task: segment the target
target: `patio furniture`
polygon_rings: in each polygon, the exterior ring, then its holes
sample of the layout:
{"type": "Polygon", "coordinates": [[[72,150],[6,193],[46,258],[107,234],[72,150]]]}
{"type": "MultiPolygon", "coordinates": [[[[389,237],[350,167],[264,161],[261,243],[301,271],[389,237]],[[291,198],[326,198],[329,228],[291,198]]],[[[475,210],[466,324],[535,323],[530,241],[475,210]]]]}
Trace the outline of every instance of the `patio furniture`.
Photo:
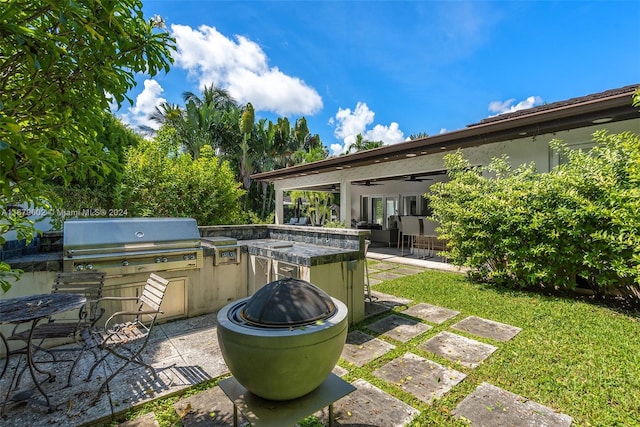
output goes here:
{"type": "MultiPolygon", "coordinates": [[[[48,322],[39,324],[32,333],[32,339],[42,340],[38,346],[42,347],[43,341],[47,339],[62,338],[72,338],[77,339],[77,335],[80,330],[95,325],[104,312],[104,308],[98,306],[102,296],[105,274],[101,272],[73,272],[71,273],[58,273],[52,287],[52,294],[64,293],[81,294],[86,297],[87,303],[80,308],[77,319],[57,319],[49,317],[48,322]]],[[[19,332],[14,331],[9,340],[18,340],[27,341],[31,330],[19,332]]]]}
{"type": "Polygon", "coordinates": [[[371,229],[371,241],[385,243],[390,247],[392,243],[398,239],[398,228],[392,228],[388,229],[371,229]]]}
{"type": "MultiPolygon", "coordinates": [[[[100,307],[99,303],[102,298],[102,292],[104,285],[105,273],[94,271],[86,271],[84,272],[57,273],[52,289],[52,294],[80,294],[85,296],[87,302],[79,308],[77,319],[57,319],[50,316],[47,323],[39,323],[35,329],[16,332],[20,325],[16,325],[14,332],[7,340],[11,341],[20,340],[30,344],[36,350],[46,351],[53,359],[51,362],[65,362],[70,360],[56,360],[55,353],[81,350],[80,341],[80,331],[95,326],[98,321],[104,313],[104,308],[100,307]],[[44,348],[45,341],[54,339],[73,339],[79,346],[75,348],[66,347],[61,349],[44,348]]],[[[67,384],[70,383],[73,371],[78,361],[77,357],[69,371],[67,384]]]]}
{"type": "Polygon", "coordinates": [[[423,239],[424,243],[422,243],[429,252],[429,256],[432,257],[436,256],[436,251],[442,251],[446,250],[447,241],[439,239],[435,229],[441,225],[437,222],[432,220],[423,219],[423,239]]]}
{"type": "MultiPolygon", "coordinates": [[[[27,344],[24,348],[12,351],[7,347],[7,359],[16,354],[26,354],[26,366],[36,388],[46,401],[49,411],[53,410],[49,397],[41,386],[42,381],[54,381],[56,376],[54,371],[45,371],[37,367],[33,358],[34,350],[40,348],[33,344],[34,334],[39,322],[54,315],[82,307],[87,301],[85,295],[66,293],[54,293],[52,294],[38,294],[0,300],[0,323],[22,324],[31,323],[25,340],[19,339],[27,344]],[[44,380],[39,379],[38,375],[46,375],[44,380]]],[[[0,414],[4,413],[4,409],[12,391],[16,390],[19,386],[22,368],[15,366],[14,375],[7,390],[6,398],[3,402],[0,414]]],[[[21,400],[26,397],[25,393],[18,393],[14,396],[14,400],[21,400]]],[[[7,341],[0,329],[0,339],[7,346],[7,341]]],[[[2,375],[7,370],[4,365],[2,375]]]]}
{"type": "Polygon", "coordinates": [[[148,342],[150,335],[157,320],[158,315],[163,313],[160,309],[169,281],[151,272],[140,297],[111,297],[112,300],[128,301],[135,301],[138,310],[115,312],[106,322],[103,328],[95,327],[81,331],[85,349],[93,351],[99,350],[103,353],[96,361],[89,371],[86,381],[90,380],[96,368],[110,355],[123,360],[125,363],[115,370],[111,374],[102,384],[95,399],[100,396],[110,382],[132,362],[148,369],[157,377],[156,369],[143,361],[142,354],[148,342]],[[122,316],[133,316],[133,320],[120,323],[111,323],[122,316]]]}
{"type": "Polygon", "coordinates": [[[402,216],[401,218],[403,238],[402,241],[402,247],[401,256],[404,256],[404,236],[407,236],[409,245],[410,251],[413,252],[415,239],[422,234],[419,219],[417,216],[402,216]]]}

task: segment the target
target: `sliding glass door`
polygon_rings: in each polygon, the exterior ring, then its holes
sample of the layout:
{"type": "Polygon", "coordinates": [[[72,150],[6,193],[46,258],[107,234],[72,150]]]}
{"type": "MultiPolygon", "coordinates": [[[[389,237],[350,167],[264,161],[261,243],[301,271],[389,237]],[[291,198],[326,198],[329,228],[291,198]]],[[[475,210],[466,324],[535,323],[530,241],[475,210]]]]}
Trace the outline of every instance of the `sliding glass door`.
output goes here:
{"type": "Polygon", "coordinates": [[[398,215],[398,200],[397,196],[388,196],[382,195],[370,196],[368,195],[361,198],[361,221],[365,221],[369,223],[382,225],[381,226],[385,229],[389,227],[389,216],[394,215],[398,215]]]}

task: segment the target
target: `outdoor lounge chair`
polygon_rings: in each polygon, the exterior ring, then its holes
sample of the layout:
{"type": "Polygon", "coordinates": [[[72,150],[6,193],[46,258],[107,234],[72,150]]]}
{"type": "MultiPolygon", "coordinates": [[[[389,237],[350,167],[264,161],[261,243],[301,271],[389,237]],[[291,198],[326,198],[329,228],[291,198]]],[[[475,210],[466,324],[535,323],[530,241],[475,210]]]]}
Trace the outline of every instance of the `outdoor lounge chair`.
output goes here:
{"type": "Polygon", "coordinates": [[[96,368],[106,360],[107,356],[112,355],[126,362],[115,370],[111,374],[102,384],[96,397],[97,400],[109,383],[132,362],[149,369],[157,377],[156,369],[144,362],[141,356],[147,344],[158,315],[163,313],[160,309],[169,281],[157,275],[152,273],[148,279],[139,297],[110,297],[122,301],[135,300],[138,309],[134,311],[122,311],[114,313],[105,323],[103,328],[96,327],[82,331],[85,348],[92,351],[98,350],[102,352],[90,370],[86,380],[90,380],[96,368]],[[111,323],[122,316],[134,316],[133,320],[121,323],[111,323]]]}

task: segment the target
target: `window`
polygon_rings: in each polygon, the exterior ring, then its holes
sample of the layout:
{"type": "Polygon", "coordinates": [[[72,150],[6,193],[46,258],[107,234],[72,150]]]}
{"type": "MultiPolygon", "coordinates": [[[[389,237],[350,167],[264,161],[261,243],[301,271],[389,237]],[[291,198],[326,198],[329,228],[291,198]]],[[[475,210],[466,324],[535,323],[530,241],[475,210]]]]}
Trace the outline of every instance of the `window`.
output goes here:
{"type": "Polygon", "coordinates": [[[397,215],[398,211],[397,206],[398,208],[398,201],[396,197],[385,197],[385,204],[386,210],[384,214],[384,228],[389,228],[389,216],[397,215]]]}
{"type": "Polygon", "coordinates": [[[372,205],[372,211],[373,217],[371,222],[382,225],[384,224],[384,212],[383,197],[371,197],[372,205]]]}
{"type": "Polygon", "coordinates": [[[414,196],[406,196],[402,199],[404,199],[404,215],[418,215],[417,196],[413,195],[414,196]]]}
{"type": "Polygon", "coordinates": [[[368,222],[369,220],[369,197],[367,196],[362,196],[361,201],[361,211],[360,220],[363,221],[368,222]]]}

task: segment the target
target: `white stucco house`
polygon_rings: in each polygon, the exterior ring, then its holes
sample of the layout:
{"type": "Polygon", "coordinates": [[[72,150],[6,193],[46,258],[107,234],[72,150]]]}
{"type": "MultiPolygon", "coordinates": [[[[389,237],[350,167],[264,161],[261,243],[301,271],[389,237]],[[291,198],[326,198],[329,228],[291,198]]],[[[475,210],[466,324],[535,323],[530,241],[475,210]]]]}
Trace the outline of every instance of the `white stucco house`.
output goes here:
{"type": "Polygon", "coordinates": [[[596,130],[605,129],[613,133],[628,131],[640,134],[640,108],[632,106],[633,93],[640,83],[615,89],[488,118],[459,130],[342,156],[332,157],[319,161],[252,175],[254,180],[274,182],[276,194],[275,223],[284,223],[283,210],[284,192],[294,190],[330,191],[339,196],[340,220],[346,224],[367,223],[380,225],[383,230],[389,228],[389,217],[393,215],[424,215],[427,207],[423,197],[433,183],[447,179],[442,159],[446,153],[460,149],[474,165],[487,165],[492,158],[507,154],[513,165],[534,162],[539,172],[547,172],[561,161],[548,145],[551,140],[557,138],[576,148],[588,148],[592,143],[592,135],[596,130]]]}

